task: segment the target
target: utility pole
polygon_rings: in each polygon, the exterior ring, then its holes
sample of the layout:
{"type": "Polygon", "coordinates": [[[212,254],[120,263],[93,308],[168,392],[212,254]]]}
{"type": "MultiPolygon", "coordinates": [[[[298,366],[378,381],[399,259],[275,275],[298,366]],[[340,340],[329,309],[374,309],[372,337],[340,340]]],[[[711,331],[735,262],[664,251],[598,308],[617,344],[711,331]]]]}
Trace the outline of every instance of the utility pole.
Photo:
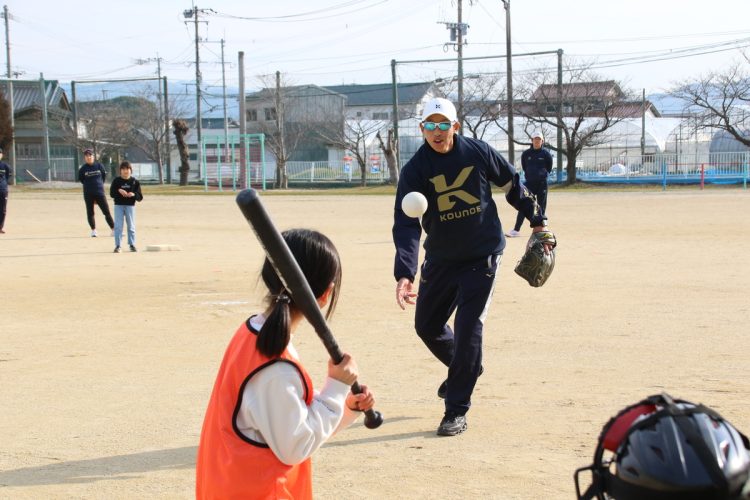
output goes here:
{"type": "Polygon", "coordinates": [[[201,93],[201,88],[202,78],[200,70],[200,55],[199,46],[200,40],[198,27],[199,23],[199,14],[212,10],[210,9],[199,9],[196,5],[191,9],[186,10],[182,13],[186,19],[192,18],[194,22],[195,38],[195,54],[196,76],[196,120],[197,142],[198,149],[197,153],[199,177],[203,175],[202,156],[202,125],[201,102],[202,98],[201,93]]]}
{"type": "Polygon", "coordinates": [[[44,134],[45,159],[48,172],[48,181],[51,181],[50,172],[50,156],[49,133],[47,94],[46,84],[42,73],[40,73],[40,86],[42,105],[42,111],[44,134]]]}
{"type": "Polygon", "coordinates": [[[557,53],[558,64],[557,85],[557,167],[557,182],[562,183],[562,168],[563,134],[563,122],[562,113],[563,95],[562,88],[563,84],[562,67],[563,50],[558,48],[557,53]]]}
{"type": "MultiPolygon", "coordinates": [[[[276,131],[278,134],[278,140],[279,144],[278,149],[284,157],[282,160],[286,166],[286,159],[287,153],[285,147],[284,124],[284,118],[283,101],[281,98],[281,84],[280,71],[276,71],[276,84],[275,103],[276,125],[276,131]]],[[[277,187],[281,189],[287,189],[287,182],[286,167],[282,172],[277,167],[277,187]]]]}
{"type": "Polygon", "coordinates": [[[459,122],[461,126],[459,133],[463,134],[464,112],[463,69],[463,47],[467,42],[464,37],[467,33],[469,25],[462,22],[462,0],[457,0],[457,23],[445,22],[446,28],[450,30],[450,42],[443,45],[446,52],[451,44],[457,53],[457,113],[459,122]]]}
{"type": "Polygon", "coordinates": [[[464,112],[463,105],[464,100],[463,85],[463,33],[464,29],[462,21],[462,0],[457,0],[457,20],[458,24],[457,35],[458,71],[458,80],[457,84],[458,100],[458,118],[461,126],[459,129],[460,133],[463,134],[464,112]]]}
{"type": "Polygon", "coordinates": [[[78,114],[77,110],[76,87],[76,81],[71,81],[72,109],[73,124],[74,155],[74,173],[76,172],[80,164],[80,149],[78,129],[78,114]]]}
{"type": "MultiPolygon", "coordinates": [[[[239,145],[240,149],[239,153],[240,159],[240,184],[244,190],[250,186],[250,182],[246,174],[245,151],[246,129],[246,108],[245,91],[244,58],[244,51],[238,51],[239,93],[239,145]]],[[[262,165],[263,173],[262,177],[265,182],[265,165],[262,165]]],[[[265,183],[262,189],[265,190],[265,183]]]]}
{"type": "Polygon", "coordinates": [[[11,164],[13,175],[11,182],[14,186],[16,183],[16,166],[15,143],[14,139],[15,135],[14,106],[13,84],[12,80],[10,43],[9,30],[9,13],[7,5],[4,5],[3,14],[5,25],[6,56],[7,64],[8,93],[10,112],[11,129],[10,156],[11,164]]]}
{"type": "Polygon", "coordinates": [[[396,60],[391,60],[392,89],[393,123],[393,129],[394,145],[396,149],[396,166],[399,172],[401,167],[400,162],[399,130],[398,101],[398,94],[396,70],[396,60]]]}
{"type": "Polygon", "coordinates": [[[508,119],[508,160],[512,165],[514,162],[514,126],[513,122],[514,118],[513,107],[512,65],[511,36],[510,1],[511,0],[502,0],[506,13],[506,58],[507,80],[507,103],[508,109],[507,113],[508,119]]]}
{"type": "Polygon", "coordinates": [[[644,160],[645,154],[645,120],[646,108],[645,87],[642,92],[642,110],[641,123],[642,127],[640,143],[641,153],[641,162],[645,161],[644,160]]]}
{"type": "Polygon", "coordinates": [[[227,99],[227,95],[225,71],[225,65],[224,50],[225,40],[222,38],[220,42],[221,44],[221,54],[222,76],[223,100],[223,113],[224,135],[224,153],[225,157],[224,162],[226,161],[226,158],[229,154],[228,134],[227,99]]]}
{"type": "Polygon", "coordinates": [[[165,147],[166,157],[166,183],[171,185],[171,152],[170,129],[170,122],[168,101],[168,85],[167,78],[165,75],[163,78],[164,106],[165,147]]]}

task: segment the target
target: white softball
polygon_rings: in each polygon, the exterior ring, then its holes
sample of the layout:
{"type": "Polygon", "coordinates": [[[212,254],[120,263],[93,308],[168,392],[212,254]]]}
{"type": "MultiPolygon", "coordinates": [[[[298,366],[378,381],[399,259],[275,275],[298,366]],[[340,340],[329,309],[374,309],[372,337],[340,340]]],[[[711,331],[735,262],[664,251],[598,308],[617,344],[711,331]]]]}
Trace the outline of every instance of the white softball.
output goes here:
{"type": "Polygon", "coordinates": [[[405,214],[410,217],[417,218],[421,217],[426,211],[428,206],[428,202],[426,198],[422,193],[414,191],[405,195],[402,200],[402,209],[405,214]]]}

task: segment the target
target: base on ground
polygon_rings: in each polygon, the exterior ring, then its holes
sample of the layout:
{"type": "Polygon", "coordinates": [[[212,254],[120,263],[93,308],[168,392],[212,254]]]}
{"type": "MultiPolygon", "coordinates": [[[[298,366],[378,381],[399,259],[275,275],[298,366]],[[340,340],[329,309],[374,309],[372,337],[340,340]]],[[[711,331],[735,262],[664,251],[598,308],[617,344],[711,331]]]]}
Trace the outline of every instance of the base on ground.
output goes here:
{"type": "Polygon", "coordinates": [[[180,245],[166,244],[157,244],[153,245],[146,245],[146,251],[152,252],[161,251],[180,251],[181,249],[180,245]]]}

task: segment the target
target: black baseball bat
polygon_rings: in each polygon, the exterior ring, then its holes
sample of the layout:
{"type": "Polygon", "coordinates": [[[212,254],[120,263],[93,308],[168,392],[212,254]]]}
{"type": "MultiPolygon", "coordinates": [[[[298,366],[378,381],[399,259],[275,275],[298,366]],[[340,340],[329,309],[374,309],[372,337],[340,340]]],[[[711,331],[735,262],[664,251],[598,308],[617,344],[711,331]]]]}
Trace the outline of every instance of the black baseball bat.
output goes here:
{"type": "MultiPolygon", "coordinates": [[[[286,289],[291,295],[296,306],[311,324],[324,345],[334,363],[339,364],[343,358],[343,354],[326,322],[325,318],[309,285],[292,253],[262,204],[256,191],[252,189],[246,189],[237,194],[236,201],[243,214],[250,225],[264,250],[267,257],[276,271],[286,289]]],[[[372,429],[379,427],[383,423],[383,418],[380,412],[370,409],[365,412],[365,427],[372,429]]],[[[353,394],[359,394],[363,391],[356,380],[351,387],[353,394]]]]}

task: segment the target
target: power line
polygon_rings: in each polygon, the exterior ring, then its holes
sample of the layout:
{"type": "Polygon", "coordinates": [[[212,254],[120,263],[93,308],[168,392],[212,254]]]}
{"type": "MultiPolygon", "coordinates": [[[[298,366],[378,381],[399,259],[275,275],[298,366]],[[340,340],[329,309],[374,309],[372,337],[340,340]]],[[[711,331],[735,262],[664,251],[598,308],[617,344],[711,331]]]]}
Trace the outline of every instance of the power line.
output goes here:
{"type": "Polygon", "coordinates": [[[551,40],[545,41],[521,42],[525,44],[532,45],[552,44],[556,45],[582,43],[606,43],[611,42],[615,43],[647,41],[672,39],[677,38],[693,38],[701,36],[718,36],[744,34],[750,33],[748,30],[734,30],[736,31],[695,33],[690,34],[662,35],[635,37],[612,38],[594,39],[551,40]]]}
{"type": "Polygon", "coordinates": [[[371,5],[356,9],[337,13],[329,13],[333,10],[340,8],[344,8],[364,2],[366,0],[353,0],[340,5],[308,12],[281,16],[252,17],[240,16],[224,13],[216,13],[216,16],[231,19],[261,22],[304,22],[325,19],[347,15],[360,12],[386,2],[389,0],[381,0],[371,5]],[[316,17],[311,17],[304,19],[296,19],[316,14],[322,13],[327,11],[327,15],[316,17]]]}

